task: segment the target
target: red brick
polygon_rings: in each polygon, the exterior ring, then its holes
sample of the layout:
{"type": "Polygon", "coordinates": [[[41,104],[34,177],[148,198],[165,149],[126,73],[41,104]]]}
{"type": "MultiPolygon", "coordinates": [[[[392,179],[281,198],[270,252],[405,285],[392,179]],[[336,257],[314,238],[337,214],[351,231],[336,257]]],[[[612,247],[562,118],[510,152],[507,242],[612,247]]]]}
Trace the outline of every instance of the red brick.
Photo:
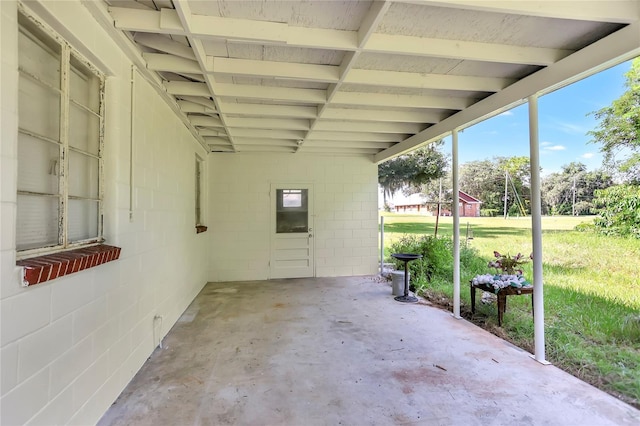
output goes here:
{"type": "Polygon", "coordinates": [[[91,268],[118,259],[120,255],[121,249],[117,247],[105,245],[96,246],[72,250],[18,261],[16,265],[24,267],[24,279],[30,285],[48,281],[60,277],[86,269],[91,268]]]}

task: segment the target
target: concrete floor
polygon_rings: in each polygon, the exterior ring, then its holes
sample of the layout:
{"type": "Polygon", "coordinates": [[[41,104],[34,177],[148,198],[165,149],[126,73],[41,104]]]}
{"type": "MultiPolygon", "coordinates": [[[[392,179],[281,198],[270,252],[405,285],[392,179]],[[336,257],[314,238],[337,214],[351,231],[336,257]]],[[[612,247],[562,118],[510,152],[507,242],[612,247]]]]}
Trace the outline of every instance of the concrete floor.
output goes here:
{"type": "Polygon", "coordinates": [[[420,304],[402,304],[393,300],[390,286],[371,277],[301,279],[207,284],[156,351],[101,420],[100,425],[376,425],[407,424],[438,425],[640,425],[640,411],[552,366],[544,366],[531,359],[528,353],[463,320],[456,320],[446,311],[420,304]]]}

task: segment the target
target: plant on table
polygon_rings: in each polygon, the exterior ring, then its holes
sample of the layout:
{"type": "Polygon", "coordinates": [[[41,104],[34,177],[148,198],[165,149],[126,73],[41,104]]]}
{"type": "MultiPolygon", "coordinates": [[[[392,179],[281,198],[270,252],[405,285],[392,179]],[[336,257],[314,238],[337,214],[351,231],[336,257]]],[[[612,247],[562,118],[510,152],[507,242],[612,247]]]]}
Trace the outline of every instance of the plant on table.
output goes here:
{"type": "Polygon", "coordinates": [[[526,258],[520,253],[515,256],[503,255],[496,251],[494,251],[495,260],[490,261],[487,266],[496,270],[496,274],[485,274],[475,276],[472,281],[474,285],[481,284],[485,284],[491,286],[496,293],[503,288],[512,287],[518,288],[527,287],[533,285],[523,277],[523,270],[519,267],[532,259],[532,255],[526,258]]]}

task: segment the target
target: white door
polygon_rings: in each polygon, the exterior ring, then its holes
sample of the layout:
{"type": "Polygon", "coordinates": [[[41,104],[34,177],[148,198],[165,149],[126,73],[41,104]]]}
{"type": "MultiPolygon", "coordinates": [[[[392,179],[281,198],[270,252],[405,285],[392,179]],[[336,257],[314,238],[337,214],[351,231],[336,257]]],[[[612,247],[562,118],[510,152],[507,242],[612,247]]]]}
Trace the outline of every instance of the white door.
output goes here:
{"type": "Polygon", "coordinates": [[[275,278],[289,278],[314,277],[313,212],[312,186],[308,184],[271,184],[271,202],[272,208],[270,277],[275,278]]]}

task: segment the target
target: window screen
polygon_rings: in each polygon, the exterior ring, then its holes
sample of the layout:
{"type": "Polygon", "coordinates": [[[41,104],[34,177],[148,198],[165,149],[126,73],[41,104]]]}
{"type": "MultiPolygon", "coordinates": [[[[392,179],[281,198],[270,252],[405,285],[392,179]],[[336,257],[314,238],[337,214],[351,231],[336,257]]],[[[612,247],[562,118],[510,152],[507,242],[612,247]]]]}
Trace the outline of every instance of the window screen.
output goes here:
{"type": "Polygon", "coordinates": [[[101,215],[102,203],[101,197],[103,105],[104,77],[88,63],[61,38],[43,25],[36,24],[34,19],[21,13],[19,17],[18,53],[19,57],[18,150],[18,212],[16,238],[17,249],[27,255],[34,249],[55,250],[100,241],[102,233],[101,215]]]}

